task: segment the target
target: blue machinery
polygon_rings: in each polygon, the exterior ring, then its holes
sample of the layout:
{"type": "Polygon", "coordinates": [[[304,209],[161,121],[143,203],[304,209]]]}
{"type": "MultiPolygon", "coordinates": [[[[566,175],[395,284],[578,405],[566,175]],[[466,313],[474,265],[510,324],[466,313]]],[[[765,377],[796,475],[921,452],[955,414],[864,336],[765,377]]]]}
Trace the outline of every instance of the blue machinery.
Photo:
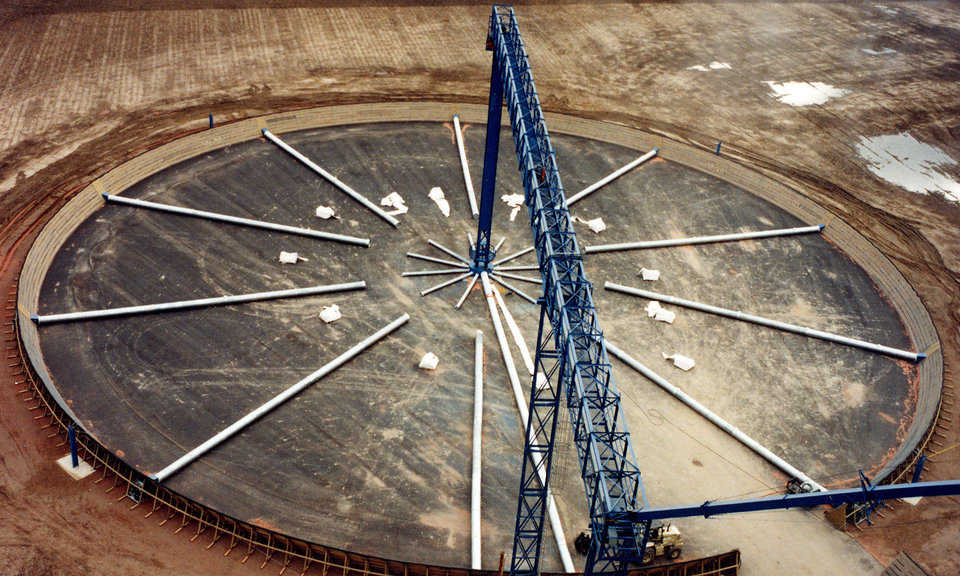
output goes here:
{"type": "Polygon", "coordinates": [[[890,498],[960,494],[960,481],[932,482],[874,487],[867,481],[855,489],[666,508],[648,508],[630,437],[625,424],[592,297],[592,285],[587,281],[560,177],[513,8],[494,5],[486,45],[493,55],[477,242],[472,254],[474,273],[492,269],[495,255],[490,243],[500,131],[502,103],[506,100],[543,286],[535,368],[546,375],[550,385],[539,387],[533,377],[510,572],[511,576],[538,576],[543,529],[559,404],[565,397],[588,503],[592,537],[584,569],[585,574],[624,574],[629,564],[642,558],[651,520],[854,502],[870,503],[890,498]]]}

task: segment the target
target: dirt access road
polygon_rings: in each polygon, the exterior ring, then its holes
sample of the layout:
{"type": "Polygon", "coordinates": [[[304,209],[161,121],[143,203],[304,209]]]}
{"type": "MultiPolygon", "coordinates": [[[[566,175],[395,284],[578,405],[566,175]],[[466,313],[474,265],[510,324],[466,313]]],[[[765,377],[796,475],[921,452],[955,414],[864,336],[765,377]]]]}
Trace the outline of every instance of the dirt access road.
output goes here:
{"type": "MultiPolygon", "coordinates": [[[[545,108],[618,121],[664,133],[711,148],[722,139],[724,152],[794,185],[856,227],[894,261],[922,297],[940,332],[948,385],[960,360],[960,204],[942,194],[919,194],[875,176],[863,151],[880,147],[873,138],[904,133],[956,160],[960,158],[960,101],[955,96],[960,70],[960,7],[949,3],[720,3],[518,6],[518,14],[545,108]],[[822,102],[793,105],[800,96],[774,92],[795,89],[797,81],[832,96],[822,102]]],[[[218,9],[199,9],[196,1],[104,3],[91,8],[79,3],[21,2],[0,7],[0,201],[0,243],[4,257],[0,288],[7,295],[37,223],[76,187],[148,146],[205,124],[208,112],[220,120],[303,106],[398,99],[484,100],[489,71],[488,54],[481,49],[489,6],[419,6],[409,2],[357,2],[317,8],[302,2],[228,2],[218,9]]],[[[7,363],[0,367],[7,391],[0,396],[2,434],[0,572],[16,574],[239,573],[238,556],[226,562],[184,534],[155,527],[92,484],[67,482],[51,462],[62,451],[39,429],[16,395],[7,363]]],[[[899,508],[856,537],[884,565],[903,548],[934,574],[960,574],[960,508],[955,497],[899,508]]],[[[960,448],[932,457],[925,479],[960,478],[960,448]]],[[[941,174],[945,190],[960,179],[958,164],[941,159],[916,171],[941,174]]],[[[960,428],[953,414],[934,449],[946,449],[960,441],[960,428]]]]}

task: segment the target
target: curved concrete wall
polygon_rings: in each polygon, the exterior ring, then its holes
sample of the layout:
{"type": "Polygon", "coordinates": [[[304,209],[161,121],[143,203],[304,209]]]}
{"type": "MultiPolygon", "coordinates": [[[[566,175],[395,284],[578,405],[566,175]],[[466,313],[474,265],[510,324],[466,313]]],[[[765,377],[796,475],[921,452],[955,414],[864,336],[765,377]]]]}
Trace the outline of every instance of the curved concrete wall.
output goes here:
{"type": "MultiPolygon", "coordinates": [[[[37,312],[39,296],[47,270],[61,246],[81,223],[103,205],[101,193],[119,194],[135,183],[179,162],[215,149],[260,137],[262,127],[278,133],[322,127],[373,122],[424,121],[450,121],[455,112],[466,122],[486,123],[486,105],[430,102],[405,103],[362,104],[299,110],[243,120],[186,136],[149,151],[107,172],[84,189],[50,220],[31,247],[21,273],[18,297],[20,337],[34,369],[58,404],[76,421],[69,407],[58,394],[45,365],[36,328],[29,316],[37,312]]],[[[908,333],[918,351],[927,351],[928,357],[918,366],[918,393],[914,418],[898,450],[875,476],[876,481],[882,480],[909,458],[934,422],[938,412],[942,388],[943,360],[938,337],[930,317],[915,291],[891,262],[867,240],[847,224],[785,184],[773,180],[757,171],[710,152],[629,126],[556,114],[546,114],[551,131],[603,141],[640,150],[659,147],[660,156],[725,180],[771,202],[807,223],[829,223],[824,234],[869,274],[900,315],[908,333]]]]}

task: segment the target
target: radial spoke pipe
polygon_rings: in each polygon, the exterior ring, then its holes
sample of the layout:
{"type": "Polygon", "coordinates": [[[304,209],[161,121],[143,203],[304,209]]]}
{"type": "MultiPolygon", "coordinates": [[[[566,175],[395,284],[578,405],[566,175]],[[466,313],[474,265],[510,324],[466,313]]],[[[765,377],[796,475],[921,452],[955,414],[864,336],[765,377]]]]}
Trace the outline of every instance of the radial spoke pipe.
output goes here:
{"type": "Polygon", "coordinates": [[[442,264],[458,268],[465,269],[469,267],[467,265],[457,262],[423,255],[416,253],[408,252],[405,256],[425,261],[442,264]]]}
{"type": "Polygon", "coordinates": [[[834,334],[765,318],[734,310],[726,309],[618,284],[605,282],[603,286],[607,289],[702,311],[785,331],[871,351],[917,362],[925,358],[926,354],[907,351],[834,334]]]}
{"type": "Polygon", "coordinates": [[[514,274],[507,272],[501,272],[495,270],[493,273],[499,276],[507,278],[539,285],[542,285],[542,280],[538,278],[533,278],[514,274]]]}
{"type": "Polygon", "coordinates": [[[538,265],[523,265],[521,266],[499,266],[494,270],[505,271],[533,271],[541,269],[538,265]]]}
{"type": "Polygon", "coordinates": [[[475,337],[475,373],[472,464],[471,517],[471,553],[472,569],[481,570],[481,510],[482,482],[481,477],[483,393],[483,333],[477,329],[475,337]]]}
{"type": "Polygon", "coordinates": [[[812,226],[769,230],[695,237],[650,241],[586,246],[583,250],[584,254],[604,252],[656,248],[736,241],[772,237],[796,235],[812,233],[821,233],[825,225],[819,224],[812,226]]]}
{"type": "Polygon", "coordinates": [[[496,266],[501,265],[509,261],[513,260],[533,251],[535,247],[531,246],[529,247],[514,253],[506,257],[492,263],[491,262],[491,266],[496,266]]]}
{"type": "Polygon", "coordinates": [[[122,316],[181,310],[203,307],[226,305],[285,298],[309,296],[336,292],[365,289],[366,285],[364,281],[308,287],[247,294],[222,296],[182,301],[95,310],[38,316],[34,315],[30,317],[36,324],[40,325],[64,322],[108,318],[122,316]]]}
{"type": "MultiPolygon", "coordinates": [[[[517,408],[520,414],[522,426],[525,434],[528,426],[529,415],[528,408],[516,370],[512,355],[510,351],[499,315],[492,286],[486,272],[480,274],[483,289],[503,359],[513,391],[517,408]]],[[[547,508],[552,530],[554,534],[565,572],[574,572],[575,570],[566,541],[561,520],[551,491],[547,491],[547,508]]],[[[541,466],[537,464],[537,470],[543,483],[545,483],[545,472],[541,466]]]]}
{"type": "Polygon", "coordinates": [[[599,189],[629,171],[657,155],[659,149],[653,148],[652,150],[613,172],[592,185],[591,185],[567,199],[567,204],[568,208],[578,201],[599,189]]]}
{"type": "Polygon", "coordinates": [[[466,289],[463,294],[458,301],[455,306],[458,310],[462,305],[471,292],[480,275],[474,274],[469,283],[466,289]]]}
{"type": "Polygon", "coordinates": [[[208,440],[204,442],[152,476],[155,481],[162,482],[237,433],[273,409],[338,368],[407,322],[410,318],[408,314],[404,314],[354,346],[316,371],[241,418],[208,440]]]}
{"type": "Polygon", "coordinates": [[[265,137],[290,154],[309,168],[324,178],[352,198],[363,205],[383,219],[395,227],[399,226],[400,221],[387,213],[376,204],[357,192],[299,152],[290,146],[266,129],[261,130],[265,137]]]}
{"type": "Polygon", "coordinates": [[[448,255],[453,257],[463,263],[469,266],[471,262],[458,254],[457,253],[430,239],[428,239],[428,244],[442,251],[448,255]]]}
{"type": "Polygon", "coordinates": [[[524,338],[512,315],[506,305],[499,291],[494,288],[493,292],[497,304],[503,316],[519,350],[525,366],[531,376],[534,374],[534,365],[524,338]]]}
{"type": "Polygon", "coordinates": [[[495,282],[506,288],[516,294],[530,303],[536,305],[537,301],[533,298],[497,276],[496,274],[491,274],[490,278],[495,282]]]}
{"type": "Polygon", "coordinates": [[[199,210],[103,193],[102,195],[106,202],[131,206],[164,212],[171,213],[256,228],[293,234],[355,245],[370,246],[370,239],[330,233],[309,229],[244,218],[206,211],[199,210]]]}
{"type": "Polygon", "coordinates": [[[461,164],[462,172],[470,206],[470,210],[474,217],[479,217],[479,212],[477,202],[468,165],[459,118],[459,114],[454,114],[453,120],[455,131],[455,135],[461,164]]]}
{"type": "Polygon", "coordinates": [[[436,270],[414,271],[403,272],[401,276],[405,277],[428,276],[433,275],[456,274],[463,273],[463,268],[455,268],[453,269],[436,270]]]}
{"type": "Polygon", "coordinates": [[[442,283],[422,291],[420,293],[421,296],[425,296],[431,293],[442,289],[446,287],[457,283],[466,278],[472,274],[472,272],[468,271],[461,274],[461,275],[442,283]]]}
{"type": "Polygon", "coordinates": [[[738,429],[717,415],[675,386],[630,356],[606,339],[605,344],[607,351],[703,416],[708,420],[781,470],[792,478],[796,478],[810,485],[813,490],[825,492],[825,488],[738,429]]]}

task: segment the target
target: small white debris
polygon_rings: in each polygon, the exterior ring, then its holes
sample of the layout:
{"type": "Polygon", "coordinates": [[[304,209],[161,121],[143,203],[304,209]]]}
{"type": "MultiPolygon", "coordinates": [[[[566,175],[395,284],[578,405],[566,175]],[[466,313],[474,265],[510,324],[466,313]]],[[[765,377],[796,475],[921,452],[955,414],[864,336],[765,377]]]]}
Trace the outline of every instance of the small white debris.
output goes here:
{"type": "Polygon", "coordinates": [[[279,262],[283,264],[296,264],[299,260],[308,261],[308,258],[300,257],[297,252],[289,252],[281,251],[279,257],[279,262]]]}
{"type": "Polygon", "coordinates": [[[518,206],[512,209],[510,213],[509,219],[511,222],[515,221],[516,216],[517,216],[521,209],[521,208],[522,207],[518,206]]]}
{"type": "Polygon", "coordinates": [[[318,206],[315,211],[316,217],[323,219],[328,219],[335,216],[335,212],[332,207],[324,206],[318,206]]]}
{"type": "Polygon", "coordinates": [[[427,352],[422,358],[418,366],[420,368],[426,370],[434,370],[438,367],[439,359],[433,352],[427,352]]]}
{"type": "Polygon", "coordinates": [[[921,496],[917,496],[913,497],[907,497],[901,498],[901,500],[911,505],[912,506],[916,506],[921,501],[923,497],[921,496]]]}
{"type": "Polygon", "coordinates": [[[666,360],[672,360],[675,367],[685,371],[688,371],[695,366],[694,360],[686,356],[679,354],[667,355],[666,353],[662,353],[663,358],[666,360]]]}
{"type": "Polygon", "coordinates": [[[445,198],[444,193],[440,187],[434,187],[428,192],[428,197],[435,202],[445,217],[448,217],[450,213],[450,208],[449,203],[445,198]]]}
{"type": "Polygon", "coordinates": [[[658,281],[660,277],[660,271],[655,269],[651,269],[641,268],[641,274],[642,280],[647,281],[658,281]]]}
{"type": "Polygon", "coordinates": [[[324,322],[328,324],[337,320],[341,318],[342,316],[338,305],[335,304],[330,306],[323,308],[320,313],[320,317],[324,322]]]}
{"type": "Polygon", "coordinates": [[[593,232],[598,234],[606,229],[606,225],[601,217],[595,218],[590,220],[586,220],[575,216],[572,221],[586,224],[593,232]]]}
{"type": "Polygon", "coordinates": [[[651,300],[646,307],[645,310],[650,318],[655,317],[658,311],[662,309],[660,303],[655,300],[651,300]]]}
{"type": "Polygon", "coordinates": [[[543,372],[538,371],[536,375],[536,387],[539,392],[545,389],[550,387],[549,381],[543,372]]]}
{"type": "Polygon", "coordinates": [[[655,313],[654,318],[655,320],[671,324],[674,322],[676,315],[675,313],[663,308],[661,308],[655,313]]]}
{"type": "Polygon", "coordinates": [[[380,200],[380,205],[395,208],[395,210],[387,213],[390,215],[398,215],[408,213],[408,208],[406,205],[404,200],[400,194],[396,192],[393,192],[380,200]]]}
{"type": "Polygon", "coordinates": [[[525,199],[522,194],[509,194],[507,195],[502,195],[501,200],[506,203],[509,207],[514,208],[523,205],[525,199]]]}

